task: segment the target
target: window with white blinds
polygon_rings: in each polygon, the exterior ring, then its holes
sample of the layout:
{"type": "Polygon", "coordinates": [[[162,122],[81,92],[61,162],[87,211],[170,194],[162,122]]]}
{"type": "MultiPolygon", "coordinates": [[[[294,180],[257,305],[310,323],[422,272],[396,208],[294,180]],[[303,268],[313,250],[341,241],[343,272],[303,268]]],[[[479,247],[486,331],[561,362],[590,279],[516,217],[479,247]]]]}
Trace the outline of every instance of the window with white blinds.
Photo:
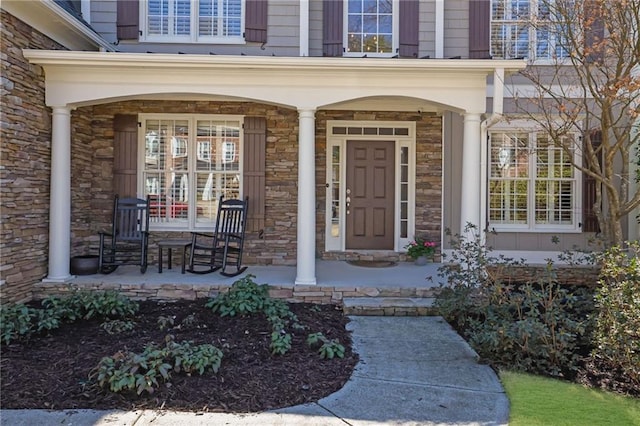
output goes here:
{"type": "Polygon", "coordinates": [[[141,14],[143,22],[142,41],[179,42],[220,42],[243,41],[244,0],[146,0],[141,3],[142,7],[141,14]]]}
{"type": "Polygon", "coordinates": [[[151,199],[151,227],[186,230],[211,225],[215,220],[217,209],[217,203],[221,195],[227,198],[242,198],[242,166],[241,162],[242,128],[242,119],[232,116],[183,116],[147,114],[140,117],[143,131],[139,152],[144,157],[139,160],[143,165],[139,180],[145,198],[148,194],[151,199]]]}

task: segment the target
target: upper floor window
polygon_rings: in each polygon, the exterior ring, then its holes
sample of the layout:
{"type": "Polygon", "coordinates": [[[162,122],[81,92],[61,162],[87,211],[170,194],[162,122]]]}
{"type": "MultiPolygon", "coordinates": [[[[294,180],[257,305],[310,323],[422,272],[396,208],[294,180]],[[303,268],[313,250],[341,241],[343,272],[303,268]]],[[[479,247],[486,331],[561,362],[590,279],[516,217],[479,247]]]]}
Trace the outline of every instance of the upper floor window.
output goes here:
{"type": "Polygon", "coordinates": [[[559,21],[567,21],[566,17],[559,18],[555,12],[554,5],[557,0],[491,0],[491,57],[504,59],[525,58],[532,60],[566,58],[568,54],[562,35],[563,30],[559,21]]]}
{"type": "Polygon", "coordinates": [[[142,36],[142,41],[183,42],[243,42],[244,4],[243,0],[146,0],[141,2],[142,36]]]}
{"type": "MultiPolygon", "coordinates": [[[[489,225],[499,230],[522,230],[577,231],[580,221],[578,215],[581,206],[579,182],[575,168],[567,151],[553,142],[546,133],[534,131],[513,131],[492,132],[490,136],[489,207],[489,225]]],[[[567,135],[562,142],[565,146],[575,147],[575,135],[567,135]]]]}
{"type": "Polygon", "coordinates": [[[396,53],[397,42],[394,36],[397,32],[397,2],[392,0],[348,0],[346,10],[346,49],[345,56],[359,56],[366,55],[371,57],[380,56],[390,56],[396,53]]]}

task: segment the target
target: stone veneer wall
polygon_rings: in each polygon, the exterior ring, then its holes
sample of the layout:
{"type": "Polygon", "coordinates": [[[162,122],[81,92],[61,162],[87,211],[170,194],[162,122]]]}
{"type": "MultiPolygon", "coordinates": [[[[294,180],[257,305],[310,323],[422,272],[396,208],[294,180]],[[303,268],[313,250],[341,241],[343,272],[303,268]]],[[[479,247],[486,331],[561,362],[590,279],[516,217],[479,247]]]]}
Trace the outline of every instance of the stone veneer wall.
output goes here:
{"type": "Polygon", "coordinates": [[[48,232],[49,210],[51,123],[50,110],[45,104],[45,89],[44,72],[42,68],[28,63],[21,53],[23,48],[62,50],[61,46],[2,9],[0,13],[0,77],[1,81],[0,152],[0,194],[1,198],[0,225],[0,297],[3,303],[7,301],[25,301],[31,298],[34,284],[39,282],[46,276],[48,268],[48,232]]]}
{"type": "MultiPolygon", "coordinates": [[[[267,120],[266,169],[266,218],[263,238],[259,239],[257,233],[247,234],[243,261],[248,264],[273,265],[296,265],[297,167],[297,154],[298,120],[296,111],[262,104],[246,102],[226,103],[202,101],[126,101],[79,108],[72,114],[72,255],[98,253],[98,231],[109,229],[114,192],[113,185],[113,118],[115,114],[162,113],[243,115],[250,116],[264,116],[267,120]]],[[[150,241],[150,263],[155,264],[157,255],[156,244],[159,239],[188,237],[188,233],[151,232],[150,241]]]]}
{"type": "Polygon", "coordinates": [[[415,222],[416,234],[425,237],[441,246],[442,200],[443,181],[442,176],[442,116],[433,113],[335,111],[317,111],[316,116],[316,193],[318,209],[316,226],[317,230],[317,251],[323,259],[350,260],[354,259],[373,260],[379,259],[392,260],[407,260],[405,255],[387,251],[354,253],[324,252],[325,215],[326,191],[326,121],[331,120],[379,121],[407,121],[416,123],[416,189],[415,193],[416,213],[415,222]]]}
{"type": "MultiPolygon", "coordinates": [[[[193,300],[210,298],[229,291],[230,286],[214,284],[209,285],[197,284],[131,284],[101,283],[79,284],[44,283],[36,288],[34,292],[34,299],[39,300],[52,296],[62,297],[76,290],[103,291],[116,291],[125,296],[134,300],[144,300],[169,301],[182,299],[187,300],[193,300]]],[[[344,298],[363,298],[367,297],[392,298],[433,298],[439,293],[439,287],[427,287],[421,288],[415,287],[391,288],[364,286],[339,287],[299,285],[277,285],[269,285],[269,296],[291,302],[298,302],[322,304],[343,304],[344,298]]],[[[399,314],[395,309],[390,312],[379,312],[380,315],[399,314]]]]}
{"type": "MultiPolygon", "coordinates": [[[[73,247],[71,255],[97,253],[98,232],[109,227],[113,195],[113,118],[115,114],[159,113],[208,114],[234,114],[252,116],[265,116],[267,120],[265,229],[263,239],[258,239],[256,234],[248,235],[245,245],[244,263],[266,265],[296,265],[296,226],[297,206],[298,120],[296,111],[251,102],[226,103],[202,101],[126,101],[80,108],[72,113],[72,219],[73,247]]],[[[336,254],[324,253],[324,215],[326,156],[326,120],[392,120],[417,122],[417,180],[416,201],[417,207],[416,230],[437,241],[440,235],[442,179],[441,118],[434,114],[399,113],[391,112],[321,112],[316,113],[316,164],[317,228],[317,251],[319,257],[335,258],[336,254]]],[[[150,264],[156,263],[155,242],[163,238],[187,237],[187,234],[153,232],[150,241],[150,264]]],[[[382,257],[398,256],[382,252],[382,257]]]]}

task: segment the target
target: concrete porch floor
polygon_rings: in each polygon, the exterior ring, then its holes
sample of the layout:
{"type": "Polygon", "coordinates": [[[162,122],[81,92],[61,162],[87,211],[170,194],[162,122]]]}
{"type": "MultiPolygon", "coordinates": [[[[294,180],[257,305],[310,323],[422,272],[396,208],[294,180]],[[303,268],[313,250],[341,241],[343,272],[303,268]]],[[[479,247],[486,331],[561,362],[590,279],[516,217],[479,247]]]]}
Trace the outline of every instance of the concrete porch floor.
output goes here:
{"type": "MultiPolygon", "coordinates": [[[[370,287],[403,288],[415,287],[426,288],[438,287],[439,279],[437,275],[439,263],[429,263],[423,266],[418,266],[410,262],[397,262],[395,266],[387,267],[367,267],[351,265],[345,261],[323,260],[316,260],[316,278],[318,287],[370,287]],[[427,279],[432,276],[433,281],[427,279]]],[[[145,273],[141,274],[138,267],[132,266],[121,266],[114,272],[107,275],[101,274],[77,276],[70,282],[74,284],[114,283],[127,284],[179,284],[230,285],[237,280],[249,274],[254,275],[256,283],[279,286],[294,285],[296,274],[295,266],[249,266],[245,272],[235,277],[226,277],[217,272],[205,274],[180,273],[180,263],[169,270],[164,264],[162,273],[158,273],[157,265],[150,265],[145,273]]]]}

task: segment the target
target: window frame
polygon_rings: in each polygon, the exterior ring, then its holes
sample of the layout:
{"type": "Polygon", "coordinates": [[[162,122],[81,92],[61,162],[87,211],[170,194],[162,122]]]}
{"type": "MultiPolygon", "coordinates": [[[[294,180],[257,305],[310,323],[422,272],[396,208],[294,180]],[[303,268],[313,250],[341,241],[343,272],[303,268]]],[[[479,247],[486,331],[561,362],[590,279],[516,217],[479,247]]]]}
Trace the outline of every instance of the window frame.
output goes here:
{"type": "MultiPolygon", "coordinates": [[[[494,5],[498,2],[503,2],[509,5],[513,0],[490,0],[490,13],[489,50],[492,58],[503,59],[512,59],[523,58],[541,65],[569,61],[570,54],[568,50],[562,48],[559,44],[557,37],[552,36],[554,33],[550,31],[547,41],[549,54],[543,57],[538,57],[539,42],[538,37],[541,22],[546,22],[548,26],[562,25],[555,20],[551,19],[542,21],[538,19],[539,3],[543,0],[519,0],[528,4],[529,14],[526,19],[494,19],[494,5]],[[502,30],[508,29],[517,23],[521,23],[526,26],[527,34],[527,44],[526,55],[522,56],[503,56],[501,51],[499,54],[494,51],[494,25],[502,25],[502,30]],[[564,55],[555,56],[555,52],[559,49],[564,49],[564,55]]],[[[504,46],[509,42],[513,44],[518,44],[517,36],[509,39],[505,37],[500,39],[504,46]]],[[[556,1],[554,0],[544,0],[547,1],[556,1]]]]}
{"type": "MultiPolygon", "coordinates": [[[[545,135],[549,138],[545,131],[538,126],[525,120],[515,120],[509,124],[505,124],[493,126],[488,133],[486,178],[487,182],[487,222],[490,229],[500,232],[535,232],[577,233],[581,232],[582,214],[582,197],[583,186],[581,170],[571,164],[573,177],[569,178],[540,178],[536,172],[537,159],[536,146],[538,135],[545,135]],[[495,142],[494,134],[506,134],[510,135],[521,134],[527,134],[527,148],[529,152],[527,160],[527,178],[522,180],[528,182],[527,194],[526,219],[525,224],[495,222],[491,220],[491,182],[498,179],[492,179],[492,167],[493,163],[492,150],[495,142]],[[536,182],[553,181],[568,181],[573,183],[571,207],[572,223],[568,224],[548,223],[536,223],[536,182]]],[[[577,148],[573,154],[575,164],[580,165],[582,161],[581,151],[577,148]]],[[[576,131],[569,134],[578,143],[582,140],[580,133],[576,131]]]]}
{"type": "MultiPolygon", "coordinates": [[[[189,35],[173,35],[175,34],[160,35],[156,34],[150,35],[148,30],[149,26],[148,5],[150,0],[140,0],[139,7],[140,42],[161,43],[217,44],[246,44],[245,38],[246,0],[239,0],[241,9],[240,20],[240,34],[237,36],[203,36],[199,35],[199,14],[199,0],[190,0],[190,30],[189,35]]],[[[215,0],[221,2],[222,0],[215,0]]]]}
{"type": "MultiPolygon", "coordinates": [[[[146,197],[147,192],[145,174],[150,172],[146,167],[145,161],[149,158],[160,161],[159,152],[154,156],[146,157],[146,148],[150,143],[146,137],[147,121],[158,120],[163,121],[175,121],[179,120],[188,122],[188,136],[186,140],[186,154],[188,167],[185,174],[187,178],[187,194],[198,194],[198,183],[197,174],[206,172],[197,168],[198,161],[212,162],[214,157],[207,159],[203,158],[198,141],[197,126],[199,121],[220,121],[237,122],[239,131],[238,136],[238,147],[234,154],[237,159],[238,165],[237,170],[224,170],[210,171],[209,174],[227,175],[236,174],[238,178],[238,195],[241,200],[244,196],[244,166],[243,162],[244,156],[244,115],[204,114],[158,113],[145,113],[137,115],[140,124],[138,133],[137,184],[138,193],[146,197]]],[[[186,221],[165,221],[159,222],[150,220],[150,231],[179,231],[186,232],[211,228],[215,222],[215,215],[209,220],[203,217],[198,221],[197,196],[188,196],[188,213],[186,221]]],[[[211,199],[202,201],[210,201],[217,204],[217,195],[211,199]]],[[[226,158],[220,157],[220,164],[227,164],[226,158]]],[[[222,139],[220,146],[229,143],[222,139]]],[[[156,188],[160,192],[159,183],[155,182],[156,188]]],[[[169,172],[169,169],[165,168],[165,172],[169,172]]]]}
{"type": "Polygon", "coordinates": [[[358,0],[344,0],[343,11],[343,35],[344,57],[361,57],[366,54],[369,57],[389,58],[398,54],[399,46],[399,21],[400,9],[399,0],[392,0],[392,41],[391,52],[385,53],[355,52],[349,52],[349,5],[350,1],[360,1],[358,0]]]}

